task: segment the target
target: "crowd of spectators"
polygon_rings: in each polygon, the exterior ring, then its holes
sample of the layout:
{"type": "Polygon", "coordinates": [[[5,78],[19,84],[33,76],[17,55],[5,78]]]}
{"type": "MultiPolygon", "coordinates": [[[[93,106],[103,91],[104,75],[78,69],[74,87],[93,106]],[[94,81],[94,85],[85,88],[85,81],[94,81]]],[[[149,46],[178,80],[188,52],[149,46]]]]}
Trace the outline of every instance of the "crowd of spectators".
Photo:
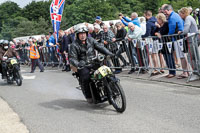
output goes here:
{"type": "Polygon", "coordinates": [[[59,38],[57,42],[56,41],[55,36],[56,35],[51,32],[49,32],[49,34],[45,36],[41,36],[41,37],[37,39],[34,37],[29,37],[27,41],[23,40],[16,40],[10,41],[10,47],[14,48],[18,53],[20,57],[20,63],[23,65],[29,65],[31,64],[30,53],[30,44],[28,40],[31,40],[36,47],[40,55],[40,60],[44,66],[50,66],[55,67],[59,66],[59,65],[63,67],[63,71],[70,71],[70,68],[68,58],[68,54],[67,56],[68,51],[68,47],[73,41],[75,37],[74,30],[72,27],[70,30],[66,31],[60,30],[59,33],[59,38]]]}
{"type": "MultiPolygon", "coordinates": [[[[168,35],[192,33],[198,33],[198,26],[199,18],[198,20],[199,9],[192,11],[190,7],[183,7],[176,13],[171,5],[164,4],[159,10],[157,15],[153,16],[152,12],[148,10],[144,12],[144,18],[138,18],[138,14],[134,11],[129,18],[121,13],[119,14],[119,18],[122,22],[117,22],[114,26],[113,22],[108,23],[110,27],[104,25],[102,22],[100,17],[97,17],[97,21],[92,26],[88,26],[89,30],[89,35],[97,40],[114,53],[115,53],[118,58],[112,59],[112,63],[116,68],[115,74],[122,72],[121,66],[123,67],[131,64],[132,68],[129,73],[130,74],[137,70],[135,66],[144,67],[146,61],[149,66],[151,57],[153,68],[161,68],[158,70],[155,69],[152,73],[152,75],[160,74],[165,72],[163,69],[165,68],[165,64],[169,69],[169,74],[165,77],[170,78],[176,76],[176,68],[182,67],[183,73],[176,78],[186,78],[189,76],[188,69],[188,61],[191,57],[187,61],[186,52],[180,49],[179,45],[177,44],[175,40],[171,40],[172,42],[172,49],[169,50],[167,43],[164,43],[162,49],[158,50],[157,45],[153,45],[152,52],[148,51],[150,48],[139,46],[138,40],[144,40],[149,37],[156,36],[160,38],[164,35],[168,35]],[[144,56],[144,52],[150,52],[147,58],[143,58],[144,56]],[[180,59],[181,65],[179,65],[178,61],[180,59]],[[128,41],[128,45],[125,44],[127,39],[128,41]],[[145,17],[146,21],[143,21],[145,17]],[[128,58],[123,58],[126,56],[128,58]]],[[[196,49],[193,49],[193,45],[190,40],[190,48],[192,55],[192,60],[190,65],[195,62],[194,56],[195,50],[198,50],[198,46],[196,49]]],[[[145,69],[141,69],[141,73],[145,73],[145,69]]],[[[197,70],[197,67],[192,69],[197,70]]]]}
{"type": "MultiPolygon", "coordinates": [[[[189,76],[187,70],[188,70],[188,62],[185,55],[186,52],[181,51],[177,44],[174,43],[172,46],[172,50],[169,51],[167,44],[163,44],[162,50],[157,48],[153,44],[153,51],[147,51],[151,48],[140,46],[138,41],[147,38],[151,36],[156,36],[160,38],[164,35],[169,35],[187,33],[198,33],[198,28],[200,17],[199,9],[195,9],[194,11],[189,7],[183,7],[176,13],[171,5],[164,4],[158,11],[157,15],[148,10],[144,12],[144,17],[139,18],[137,12],[133,12],[130,17],[125,16],[120,12],[119,17],[120,21],[116,23],[110,21],[108,26],[104,24],[101,17],[99,16],[96,17],[94,24],[90,25],[87,23],[84,24],[88,27],[88,37],[93,37],[98,42],[103,45],[116,55],[116,57],[113,57],[110,62],[107,62],[107,65],[113,65],[115,69],[114,73],[117,74],[121,72],[123,67],[130,65],[132,69],[128,72],[130,74],[138,70],[136,68],[146,66],[145,61],[149,65],[151,56],[152,61],[152,65],[156,68],[162,68],[158,70],[155,69],[152,74],[153,75],[164,73],[165,63],[168,68],[170,68],[169,73],[166,77],[169,78],[176,76],[176,72],[175,69],[181,66],[177,64],[180,57],[182,67],[185,71],[177,78],[185,78],[189,76]],[[150,52],[148,58],[143,58],[145,52],[150,52]]],[[[70,71],[69,63],[68,58],[68,52],[70,49],[70,45],[75,38],[74,27],[69,30],[59,30],[59,39],[56,43],[55,36],[53,33],[49,32],[49,35],[44,36],[37,40],[35,38],[31,38],[38,49],[40,54],[40,59],[44,65],[58,66],[59,64],[63,64],[63,71],[70,71]]],[[[29,44],[23,40],[19,41],[12,40],[14,41],[10,42],[11,46],[16,49],[19,54],[21,58],[21,63],[25,64],[29,64],[28,50],[29,44]]],[[[192,60],[189,64],[195,63],[194,54],[190,54],[192,60]]],[[[198,45],[195,50],[194,47],[190,45],[190,48],[193,52],[198,49],[198,45]]],[[[145,73],[147,70],[141,69],[140,73],[145,73]]]]}

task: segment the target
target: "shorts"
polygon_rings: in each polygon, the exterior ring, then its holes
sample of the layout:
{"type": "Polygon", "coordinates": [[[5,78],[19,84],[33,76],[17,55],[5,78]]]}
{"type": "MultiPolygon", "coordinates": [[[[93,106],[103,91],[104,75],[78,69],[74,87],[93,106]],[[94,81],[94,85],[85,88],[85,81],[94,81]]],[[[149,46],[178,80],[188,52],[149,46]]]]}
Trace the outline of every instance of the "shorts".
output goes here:
{"type": "Polygon", "coordinates": [[[178,46],[177,42],[175,42],[173,43],[176,54],[177,58],[185,58],[185,54],[182,50],[181,52],[181,48],[178,46]]]}

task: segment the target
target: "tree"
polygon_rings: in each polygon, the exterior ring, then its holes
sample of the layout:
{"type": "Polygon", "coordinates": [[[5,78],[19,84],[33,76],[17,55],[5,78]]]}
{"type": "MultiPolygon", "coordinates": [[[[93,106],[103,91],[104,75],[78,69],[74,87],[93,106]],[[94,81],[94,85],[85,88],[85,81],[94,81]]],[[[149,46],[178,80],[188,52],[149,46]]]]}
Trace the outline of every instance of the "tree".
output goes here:
{"type": "Polygon", "coordinates": [[[190,6],[194,9],[199,8],[200,7],[200,3],[199,0],[175,0],[171,2],[172,5],[175,11],[177,11],[183,7],[187,7],[190,6]]]}
{"type": "Polygon", "coordinates": [[[0,18],[0,33],[2,29],[2,27],[4,22],[10,18],[17,17],[15,16],[20,16],[21,9],[16,3],[8,1],[9,2],[6,2],[0,5],[0,15],[1,13],[0,18]]]}
{"type": "Polygon", "coordinates": [[[10,18],[5,21],[7,22],[3,22],[2,27],[1,34],[2,38],[10,40],[14,37],[16,37],[18,34],[18,32],[16,31],[19,24],[23,21],[27,21],[27,19],[22,17],[17,17],[15,18],[10,18]]]}
{"type": "Polygon", "coordinates": [[[50,12],[49,7],[50,9],[50,2],[52,1],[41,1],[37,2],[33,1],[31,3],[24,7],[22,11],[23,17],[24,17],[31,21],[36,21],[41,17],[45,19],[45,20],[49,20],[49,24],[50,22],[50,12]]]}
{"type": "Polygon", "coordinates": [[[115,14],[116,9],[111,6],[111,4],[106,1],[102,0],[79,0],[75,1],[74,2],[74,3],[70,5],[66,5],[64,11],[64,17],[68,18],[67,19],[67,22],[69,26],[72,26],[76,24],[84,22],[88,22],[93,23],[97,15],[102,17],[104,21],[105,20],[115,19],[113,18],[115,18],[114,14],[115,14]]]}
{"type": "Polygon", "coordinates": [[[157,14],[158,12],[158,10],[160,6],[160,0],[144,0],[144,8],[145,10],[149,10],[152,11],[153,14],[157,14]]]}
{"type": "Polygon", "coordinates": [[[175,0],[177,1],[172,1],[172,3],[171,3],[174,10],[174,11],[178,12],[177,11],[183,7],[187,7],[188,6],[187,3],[188,0],[175,0]]]}
{"type": "Polygon", "coordinates": [[[144,6],[143,2],[142,2],[139,0],[117,0],[119,1],[114,0],[110,0],[108,1],[112,6],[113,4],[116,9],[117,14],[114,15],[118,18],[118,13],[122,13],[127,16],[131,16],[129,15],[133,12],[137,12],[140,16],[141,15],[143,14],[143,10],[144,6]]]}
{"type": "Polygon", "coordinates": [[[33,29],[34,33],[35,34],[37,35],[38,34],[45,34],[49,32],[50,30],[51,32],[51,27],[48,22],[49,21],[47,21],[43,18],[41,16],[37,22],[34,22],[34,31],[33,29]]]}
{"type": "Polygon", "coordinates": [[[19,25],[17,27],[15,31],[14,37],[26,36],[30,36],[36,34],[34,33],[35,27],[34,26],[34,22],[32,21],[26,20],[28,21],[21,21],[19,25]]]}

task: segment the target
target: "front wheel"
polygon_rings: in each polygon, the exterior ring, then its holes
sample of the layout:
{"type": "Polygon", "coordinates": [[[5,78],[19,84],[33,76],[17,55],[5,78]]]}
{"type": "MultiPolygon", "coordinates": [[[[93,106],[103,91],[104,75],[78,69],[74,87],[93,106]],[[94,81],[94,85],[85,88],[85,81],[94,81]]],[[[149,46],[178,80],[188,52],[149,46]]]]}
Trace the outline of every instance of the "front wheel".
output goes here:
{"type": "Polygon", "coordinates": [[[126,99],[125,94],[123,90],[122,86],[121,86],[119,81],[115,81],[111,80],[108,84],[110,89],[108,90],[110,90],[109,97],[111,103],[116,110],[118,112],[123,113],[125,111],[126,107],[126,99]]]}
{"type": "Polygon", "coordinates": [[[21,86],[22,85],[22,81],[21,74],[18,72],[16,72],[16,82],[18,86],[21,86]]]}
{"type": "Polygon", "coordinates": [[[14,77],[13,77],[16,82],[17,85],[20,86],[22,85],[22,77],[20,71],[20,67],[21,66],[17,65],[12,66],[14,67],[13,74],[14,77]]]}
{"type": "Polygon", "coordinates": [[[15,71],[15,77],[14,78],[18,86],[21,86],[22,84],[22,77],[20,71],[15,71]]]}

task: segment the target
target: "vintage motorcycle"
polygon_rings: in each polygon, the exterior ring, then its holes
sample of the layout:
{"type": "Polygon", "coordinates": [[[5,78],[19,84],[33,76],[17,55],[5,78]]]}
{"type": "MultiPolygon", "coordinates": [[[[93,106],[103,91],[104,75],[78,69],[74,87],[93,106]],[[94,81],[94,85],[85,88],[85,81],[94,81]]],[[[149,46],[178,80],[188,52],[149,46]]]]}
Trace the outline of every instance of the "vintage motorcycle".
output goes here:
{"type": "MultiPolygon", "coordinates": [[[[87,61],[87,65],[84,67],[88,67],[91,68],[90,76],[91,75],[89,86],[90,84],[90,90],[92,95],[92,99],[94,104],[102,103],[108,101],[109,103],[110,105],[111,103],[116,110],[116,111],[122,113],[125,111],[126,107],[126,99],[125,94],[121,85],[120,84],[120,80],[114,75],[112,71],[108,66],[104,65],[105,60],[105,56],[98,54],[97,56],[87,61]]],[[[79,76],[77,72],[74,72],[72,75],[76,77],[79,81],[79,76]]],[[[84,91],[85,90],[82,90],[84,95],[85,97],[84,91]]],[[[80,69],[82,68],[77,68],[80,69]]]]}
{"type": "Polygon", "coordinates": [[[11,84],[15,81],[18,86],[21,86],[22,84],[22,78],[20,70],[20,65],[16,58],[12,57],[14,58],[9,58],[6,60],[2,62],[5,63],[6,63],[7,69],[7,83],[10,84],[11,84]]]}

